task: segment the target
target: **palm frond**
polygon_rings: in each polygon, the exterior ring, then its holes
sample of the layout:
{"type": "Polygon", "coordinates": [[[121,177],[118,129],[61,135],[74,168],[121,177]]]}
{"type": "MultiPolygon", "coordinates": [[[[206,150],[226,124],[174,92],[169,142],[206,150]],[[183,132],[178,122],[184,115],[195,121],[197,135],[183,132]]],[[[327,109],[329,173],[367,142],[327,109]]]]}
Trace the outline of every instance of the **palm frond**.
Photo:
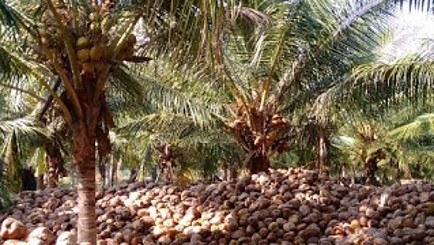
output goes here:
{"type": "Polygon", "coordinates": [[[196,123],[200,124],[210,120],[213,114],[218,114],[221,110],[220,105],[212,103],[209,101],[204,101],[197,97],[193,93],[176,89],[171,83],[172,81],[167,82],[163,80],[156,79],[146,74],[135,74],[130,72],[129,77],[139,82],[144,90],[143,99],[156,110],[169,110],[176,114],[183,114],[192,118],[196,123]]]}
{"type": "Polygon", "coordinates": [[[35,119],[31,119],[24,117],[22,118],[14,118],[10,119],[4,118],[0,119],[0,132],[3,136],[4,137],[9,134],[13,133],[25,136],[37,135],[41,136],[46,135],[46,134],[43,129],[37,126],[37,125],[34,120],[35,119]]]}
{"type": "Polygon", "coordinates": [[[431,114],[424,114],[415,118],[413,121],[398,127],[389,132],[391,136],[403,141],[407,141],[412,139],[429,136],[434,136],[434,114],[430,113],[431,114]]]}
{"type": "Polygon", "coordinates": [[[17,22],[16,17],[4,0],[0,0],[0,22],[1,22],[10,26],[12,26],[17,27],[18,23],[17,22]]]}

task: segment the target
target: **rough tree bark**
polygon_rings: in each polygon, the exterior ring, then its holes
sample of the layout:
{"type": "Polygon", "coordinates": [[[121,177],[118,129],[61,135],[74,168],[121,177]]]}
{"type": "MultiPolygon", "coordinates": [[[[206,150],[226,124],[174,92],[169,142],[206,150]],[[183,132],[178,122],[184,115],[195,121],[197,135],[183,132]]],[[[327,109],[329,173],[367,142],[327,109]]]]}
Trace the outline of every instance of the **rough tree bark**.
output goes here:
{"type": "Polygon", "coordinates": [[[139,174],[140,167],[139,163],[138,165],[132,168],[130,174],[128,181],[128,183],[132,183],[137,181],[137,178],[139,174]]]}
{"type": "Polygon", "coordinates": [[[400,184],[401,174],[401,172],[399,166],[399,161],[395,160],[397,159],[391,158],[390,161],[390,165],[395,168],[394,175],[394,179],[396,183],[400,184]]]}
{"type": "Polygon", "coordinates": [[[377,163],[375,158],[372,158],[368,160],[365,165],[366,177],[366,185],[376,185],[377,183],[375,176],[375,173],[378,169],[377,163]]]}
{"type": "Polygon", "coordinates": [[[409,163],[406,163],[404,167],[404,179],[410,179],[414,178],[412,176],[411,169],[409,163]]]}
{"type": "Polygon", "coordinates": [[[160,166],[160,174],[163,175],[164,181],[168,183],[172,183],[174,180],[174,175],[173,168],[174,162],[176,155],[174,154],[170,144],[166,143],[158,147],[160,163],[159,168],[160,166]]]}
{"type": "Polygon", "coordinates": [[[268,172],[269,170],[270,165],[269,158],[267,152],[261,151],[255,151],[251,157],[249,158],[247,166],[249,167],[249,170],[251,174],[256,174],[262,172],[268,172]]]}
{"type": "Polygon", "coordinates": [[[371,155],[365,163],[366,181],[365,185],[380,185],[375,177],[375,173],[378,169],[378,162],[383,159],[385,158],[385,154],[382,149],[379,149],[371,155]]]}
{"type": "Polygon", "coordinates": [[[82,121],[73,133],[73,160],[77,168],[78,190],[78,221],[77,225],[78,231],[78,243],[89,242],[93,245],[96,243],[96,232],[95,191],[96,186],[95,175],[95,154],[96,150],[95,145],[96,140],[95,135],[82,121]]]}
{"type": "Polygon", "coordinates": [[[46,161],[47,171],[46,169],[47,177],[47,186],[50,188],[54,188],[58,187],[60,170],[63,165],[63,158],[60,151],[55,145],[51,144],[47,144],[45,147],[46,153],[46,161]]]}
{"type": "Polygon", "coordinates": [[[104,192],[106,185],[107,176],[106,175],[106,157],[100,156],[99,157],[98,164],[98,168],[101,178],[101,191],[104,192]]]}
{"type": "Polygon", "coordinates": [[[118,160],[117,160],[113,162],[112,175],[112,186],[115,186],[118,182],[118,175],[120,168],[122,159],[118,160]]]}
{"type": "Polygon", "coordinates": [[[164,181],[167,183],[172,183],[173,181],[173,173],[172,162],[170,161],[166,161],[161,164],[161,171],[164,178],[164,181]]]}
{"type": "Polygon", "coordinates": [[[43,190],[45,188],[44,183],[44,174],[39,172],[38,170],[37,172],[37,190],[43,190]]]}
{"type": "Polygon", "coordinates": [[[326,140],[324,134],[321,130],[319,130],[316,145],[316,153],[317,157],[316,158],[316,167],[319,172],[322,173],[324,172],[324,168],[327,162],[327,154],[328,156],[327,149],[326,140]]]}
{"type": "Polygon", "coordinates": [[[226,181],[233,181],[237,179],[238,178],[238,174],[237,167],[235,164],[224,163],[223,166],[223,180],[226,181]]]}

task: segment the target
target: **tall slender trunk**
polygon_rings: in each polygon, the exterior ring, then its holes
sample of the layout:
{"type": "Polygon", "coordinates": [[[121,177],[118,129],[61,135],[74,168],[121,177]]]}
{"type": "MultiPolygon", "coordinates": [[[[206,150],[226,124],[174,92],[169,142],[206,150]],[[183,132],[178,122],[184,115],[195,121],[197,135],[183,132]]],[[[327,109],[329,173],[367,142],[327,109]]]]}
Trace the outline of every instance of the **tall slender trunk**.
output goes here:
{"type": "Polygon", "coordinates": [[[117,173],[118,167],[119,163],[118,165],[118,160],[116,159],[114,159],[112,163],[111,174],[111,178],[110,183],[111,181],[111,186],[115,186],[117,181],[117,173]]]}
{"type": "Polygon", "coordinates": [[[173,181],[174,175],[173,171],[172,162],[170,161],[164,161],[164,162],[160,164],[161,170],[161,174],[163,175],[164,179],[164,181],[168,183],[172,183],[173,181]]]}
{"type": "Polygon", "coordinates": [[[413,178],[412,175],[410,166],[408,162],[406,162],[404,168],[404,178],[407,179],[411,179],[413,178]]]}
{"type": "Polygon", "coordinates": [[[377,163],[375,158],[371,159],[370,159],[365,163],[366,181],[365,185],[377,185],[377,181],[375,177],[375,173],[378,168],[377,163]]]}
{"type": "Polygon", "coordinates": [[[37,175],[38,175],[36,179],[36,188],[39,190],[43,190],[44,188],[44,175],[43,173],[39,173],[38,171],[37,175]]]}
{"type": "Polygon", "coordinates": [[[230,179],[230,173],[229,164],[225,162],[223,165],[223,180],[225,181],[229,181],[230,179]]]}
{"type": "Polygon", "coordinates": [[[100,156],[99,155],[98,168],[101,178],[101,191],[105,192],[104,191],[106,186],[106,178],[107,180],[106,171],[106,157],[100,156]]]}
{"type": "Polygon", "coordinates": [[[105,182],[106,187],[112,187],[112,171],[114,159],[113,155],[112,155],[110,160],[107,164],[106,169],[105,167],[106,171],[106,174],[105,172],[106,178],[106,184],[105,182]]]}
{"type": "Polygon", "coordinates": [[[322,173],[326,164],[327,160],[327,149],[326,140],[324,134],[322,130],[319,130],[317,139],[316,148],[317,157],[316,162],[316,167],[320,173],[322,173]]]}
{"type": "Polygon", "coordinates": [[[236,168],[235,164],[232,164],[229,168],[229,181],[235,181],[238,179],[238,175],[237,166],[236,168]]]}
{"type": "Polygon", "coordinates": [[[383,152],[380,150],[378,150],[370,156],[365,163],[366,180],[365,184],[368,185],[380,185],[375,177],[375,173],[378,169],[378,162],[385,157],[383,157],[383,152]]]}
{"type": "Polygon", "coordinates": [[[74,162],[77,168],[78,190],[78,244],[86,242],[92,245],[96,245],[96,232],[95,193],[96,186],[95,173],[95,150],[96,152],[95,143],[95,136],[90,133],[84,123],[81,123],[78,129],[73,134],[74,149],[73,154],[74,162]]]}
{"type": "Polygon", "coordinates": [[[63,166],[63,159],[60,151],[56,146],[52,144],[48,144],[45,148],[46,152],[47,180],[47,186],[50,188],[54,188],[58,187],[59,177],[60,167],[63,166]]]}
{"type": "Polygon", "coordinates": [[[38,167],[36,172],[37,178],[37,190],[43,190],[44,188],[44,173],[40,171],[40,168],[38,167]]]}
{"type": "Polygon", "coordinates": [[[391,158],[390,161],[390,165],[395,168],[394,174],[394,178],[395,182],[400,183],[401,176],[401,172],[399,166],[399,161],[397,159],[391,158]]]}
{"type": "Polygon", "coordinates": [[[139,165],[133,167],[131,170],[130,175],[128,181],[128,183],[132,183],[137,181],[137,177],[138,177],[141,165],[137,164],[139,165]]]}

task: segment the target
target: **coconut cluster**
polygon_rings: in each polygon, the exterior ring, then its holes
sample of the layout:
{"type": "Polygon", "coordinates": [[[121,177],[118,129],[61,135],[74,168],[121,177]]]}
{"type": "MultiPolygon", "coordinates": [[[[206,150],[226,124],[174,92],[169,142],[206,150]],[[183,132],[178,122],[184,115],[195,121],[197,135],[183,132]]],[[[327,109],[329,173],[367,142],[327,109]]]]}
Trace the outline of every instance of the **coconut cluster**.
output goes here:
{"type": "Polygon", "coordinates": [[[65,5],[61,3],[55,6],[57,16],[52,13],[48,8],[42,16],[41,25],[38,29],[38,33],[43,50],[38,50],[42,59],[54,60],[65,68],[69,68],[69,59],[64,38],[65,38],[57,23],[59,17],[61,22],[65,25],[69,34],[76,40],[72,44],[81,73],[81,75],[96,75],[102,72],[111,64],[115,61],[122,61],[130,59],[134,56],[136,40],[135,36],[131,34],[126,38],[119,50],[114,54],[118,42],[118,38],[113,38],[114,34],[110,32],[115,23],[111,22],[109,14],[112,3],[106,0],[99,4],[92,4],[90,13],[84,9],[80,9],[73,20],[73,13],[67,9],[65,5]]]}
{"type": "Polygon", "coordinates": [[[277,152],[281,153],[289,150],[289,146],[283,138],[283,135],[286,133],[289,126],[289,120],[283,116],[277,113],[273,114],[269,114],[266,112],[261,112],[257,110],[256,106],[250,108],[250,120],[245,113],[239,113],[237,117],[229,126],[232,132],[249,144],[251,148],[258,148],[262,147],[266,149],[276,147],[277,152]]]}
{"type": "Polygon", "coordinates": [[[105,63],[103,59],[105,55],[104,52],[106,48],[104,45],[96,41],[92,43],[88,37],[82,36],[76,41],[77,54],[76,54],[79,61],[83,73],[91,74],[95,72],[99,73],[103,72],[106,67],[105,63]]]}
{"type": "MultiPolygon", "coordinates": [[[[361,185],[347,186],[334,179],[313,171],[298,169],[272,170],[270,174],[259,174],[233,182],[220,182],[207,185],[199,184],[184,188],[174,185],[162,185],[140,182],[109,189],[105,194],[98,195],[96,205],[98,233],[98,244],[147,244],[289,244],[320,244],[324,245],[341,244],[434,244],[434,185],[425,183],[398,185],[384,188],[366,187],[361,185]]],[[[23,192],[16,197],[14,208],[0,219],[3,223],[0,233],[0,243],[5,244],[9,241],[36,239],[46,239],[41,243],[31,244],[53,244],[55,239],[57,244],[75,244],[76,234],[77,214],[76,191],[64,189],[48,189],[43,191],[23,192]]]]}

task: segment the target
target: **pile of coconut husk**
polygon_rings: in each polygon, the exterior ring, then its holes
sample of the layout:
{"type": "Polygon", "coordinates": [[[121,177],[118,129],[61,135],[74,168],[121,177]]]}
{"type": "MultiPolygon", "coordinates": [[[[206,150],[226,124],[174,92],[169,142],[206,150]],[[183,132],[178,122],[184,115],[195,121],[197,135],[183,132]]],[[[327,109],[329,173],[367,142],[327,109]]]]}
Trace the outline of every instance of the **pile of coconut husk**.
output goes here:
{"type": "MultiPolygon", "coordinates": [[[[347,186],[334,179],[310,170],[292,169],[285,170],[274,170],[269,174],[260,174],[230,182],[220,182],[207,185],[201,184],[185,187],[142,182],[116,187],[98,195],[97,207],[99,244],[411,244],[434,244],[434,189],[432,184],[420,183],[380,188],[359,185],[347,186]]],[[[76,192],[68,189],[49,189],[42,191],[26,191],[15,197],[15,206],[5,217],[0,232],[0,239],[28,241],[42,241],[38,244],[75,244],[77,213],[76,192]]]]}

